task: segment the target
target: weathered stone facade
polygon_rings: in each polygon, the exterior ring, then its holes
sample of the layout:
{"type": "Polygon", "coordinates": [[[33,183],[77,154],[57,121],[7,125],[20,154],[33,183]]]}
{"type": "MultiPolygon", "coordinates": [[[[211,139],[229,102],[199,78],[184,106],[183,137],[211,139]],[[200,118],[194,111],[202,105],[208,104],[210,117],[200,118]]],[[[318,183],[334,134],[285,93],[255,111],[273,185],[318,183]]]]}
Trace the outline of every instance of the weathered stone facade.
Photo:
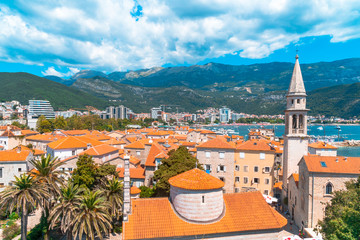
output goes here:
{"type": "Polygon", "coordinates": [[[199,161],[203,166],[205,170],[213,176],[218,178],[224,181],[225,183],[224,189],[226,193],[234,193],[234,149],[217,149],[198,148],[197,153],[197,157],[199,161]]]}
{"type": "Polygon", "coordinates": [[[223,192],[221,188],[217,189],[205,190],[189,190],[176,187],[171,185],[170,190],[170,198],[173,206],[178,214],[182,217],[190,221],[201,222],[210,222],[219,219],[223,213],[224,209],[223,192]]]}

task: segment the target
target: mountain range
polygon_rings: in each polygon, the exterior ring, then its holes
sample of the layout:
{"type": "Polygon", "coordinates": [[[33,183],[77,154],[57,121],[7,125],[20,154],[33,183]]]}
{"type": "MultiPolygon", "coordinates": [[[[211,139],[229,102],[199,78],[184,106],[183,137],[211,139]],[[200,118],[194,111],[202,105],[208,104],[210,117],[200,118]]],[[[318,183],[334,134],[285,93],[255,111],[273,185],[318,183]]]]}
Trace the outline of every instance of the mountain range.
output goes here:
{"type": "MultiPolygon", "coordinates": [[[[84,70],[77,73],[69,79],[64,79],[54,76],[45,76],[42,81],[47,81],[47,84],[54,83],[57,87],[62,86],[64,91],[76,91],[91,97],[86,97],[85,101],[70,103],[78,106],[91,105],[95,107],[103,107],[107,105],[117,105],[122,104],[137,112],[149,112],[150,108],[161,104],[167,105],[174,110],[194,112],[199,109],[207,107],[219,107],[225,105],[237,112],[260,114],[282,114],[285,107],[285,95],[290,81],[294,63],[278,62],[273,63],[234,66],[216,63],[210,63],[203,65],[172,67],[165,68],[161,67],[124,72],[113,72],[109,74],[92,70],[84,70]]],[[[330,62],[323,62],[308,64],[301,64],[303,78],[308,95],[308,106],[312,115],[321,114],[345,117],[360,116],[360,59],[353,58],[330,62]]],[[[69,105],[54,101],[53,106],[62,108],[69,105]]],[[[51,97],[57,99],[59,94],[52,90],[51,97]]],[[[2,76],[0,74],[0,84],[2,76]]],[[[67,97],[68,102],[71,98],[67,97]]]]}

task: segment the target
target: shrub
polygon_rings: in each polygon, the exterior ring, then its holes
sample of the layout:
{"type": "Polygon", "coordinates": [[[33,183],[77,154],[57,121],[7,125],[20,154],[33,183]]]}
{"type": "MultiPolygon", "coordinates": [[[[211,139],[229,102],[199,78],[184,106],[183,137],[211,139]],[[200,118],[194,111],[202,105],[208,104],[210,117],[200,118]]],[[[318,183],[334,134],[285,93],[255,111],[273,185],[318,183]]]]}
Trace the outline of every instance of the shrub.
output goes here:
{"type": "Polygon", "coordinates": [[[12,239],[21,233],[21,230],[19,225],[15,223],[11,225],[10,225],[3,230],[3,240],[10,240],[12,239]]]}
{"type": "Polygon", "coordinates": [[[27,240],[37,240],[42,239],[44,234],[46,231],[48,227],[47,220],[45,219],[47,218],[42,215],[41,220],[40,218],[40,223],[35,226],[28,234],[27,236],[27,240]]]}
{"type": "Polygon", "coordinates": [[[19,219],[19,215],[15,212],[14,212],[10,214],[9,217],[10,220],[15,220],[19,219]]]}

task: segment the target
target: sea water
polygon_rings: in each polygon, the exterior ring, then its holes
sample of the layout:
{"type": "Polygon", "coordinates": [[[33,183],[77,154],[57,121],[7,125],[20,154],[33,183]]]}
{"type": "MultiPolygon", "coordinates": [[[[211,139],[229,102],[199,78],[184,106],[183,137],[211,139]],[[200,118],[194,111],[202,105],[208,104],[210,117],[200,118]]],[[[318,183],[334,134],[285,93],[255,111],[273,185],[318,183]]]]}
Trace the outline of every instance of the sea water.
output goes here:
{"type": "MultiPolygon", "coordinates": [[[[360,140],[360,125],[339,125],[339,127],[336,125],[309,125],[308,128],[308,135],[317,138],[330,138],[334,141],[343,140],[360,140]]],[[[261,127],[275,130],[275,136],[282,137],[284,133],[285,127],[284,125],[260,125],[255,124],[251,125],[224,125],[210,126],[205,128],[215,131],[222,129],[227,130],[233,130],[235,135],[247,136],[250,129],[260,128],[261,127]]],[[[338,147],[338,156],[360,157],[360,147],[338,147]]]]}

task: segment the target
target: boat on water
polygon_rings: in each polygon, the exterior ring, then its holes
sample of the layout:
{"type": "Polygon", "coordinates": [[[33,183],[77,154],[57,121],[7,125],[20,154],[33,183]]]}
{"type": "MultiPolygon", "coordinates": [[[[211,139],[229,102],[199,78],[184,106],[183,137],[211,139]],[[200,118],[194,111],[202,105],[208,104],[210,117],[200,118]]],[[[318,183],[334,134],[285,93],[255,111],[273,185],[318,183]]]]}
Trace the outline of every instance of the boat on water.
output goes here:
{"type": "Polygon", "coordinates": [[[322,131],[323,129],[323,127],[321,126],[317,128],[318,130],[322,131]]]}

